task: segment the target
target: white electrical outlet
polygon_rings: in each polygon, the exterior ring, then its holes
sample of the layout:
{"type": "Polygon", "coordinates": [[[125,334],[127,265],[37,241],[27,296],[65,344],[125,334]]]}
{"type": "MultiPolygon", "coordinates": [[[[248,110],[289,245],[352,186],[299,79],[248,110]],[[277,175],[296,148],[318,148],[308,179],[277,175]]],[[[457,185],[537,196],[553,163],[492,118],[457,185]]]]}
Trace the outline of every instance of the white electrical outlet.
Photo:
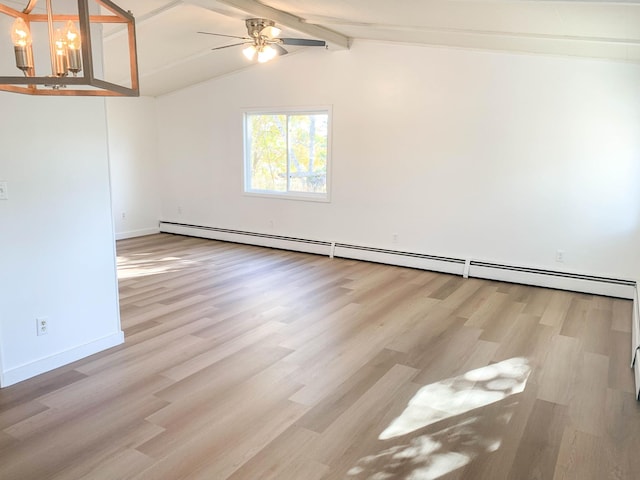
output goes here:
{"type": "Polygon", "coordinates": [[[8,189],[7,182],[0,182],[0,200],[8,200],[8,189]]]}
{"type": "Polygon", "coordinates": [[[398,233],[393,233],[392,236],[392,242],[397,245],[399,237],[398,233]]]}
{"type": "Polygon", "coordinates": [[[38,317],[40,318],[36,318],[37,332],[37,336],[46,335],[48,332],[48,318],[46,317],[38,317]]]}
{"type": "Polygon", "coordinates": [[[556,262],[561,263],[563,263],[564,262],[564,258],[565,252],[562,250],[557,250],[556,253],[556,262]]]}

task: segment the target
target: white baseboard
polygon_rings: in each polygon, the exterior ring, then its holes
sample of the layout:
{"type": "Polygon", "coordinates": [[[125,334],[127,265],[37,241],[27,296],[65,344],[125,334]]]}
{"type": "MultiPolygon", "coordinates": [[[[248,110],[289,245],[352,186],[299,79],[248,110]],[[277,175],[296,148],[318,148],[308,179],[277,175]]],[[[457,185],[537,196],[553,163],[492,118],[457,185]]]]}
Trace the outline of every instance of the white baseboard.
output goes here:
{"type": "Polygon", "coordinates": [[[0,376],[0,387],[6,387],[65,365],[112,347],[122,344],[124,341],[124,331],[119,332],[73,348],[6,371],[2,372],[0,376]]]}
{"type": "Polygon", "coordinates": [[[320,240],[312,240],[261,233],[160,221],[160,231],[162,232],[290,250],[394,265],[479,278],[571,291],[629,299],[633,299],[636,288],[636,282],[631,280],[600,277],[592,275],[567,272],[545,270],[537,268],[498,264],[477,260],[447,257],[414,252],[399,251],[359,245],[352,245],[320,240]]]}
{"type": "Polygon", "coordinates": [[[116,240],[120,240],[130,238],[132,238],[149,235],[160,233],[160,229],[156,227],[155,228],[151,228],[135,230],[122,232],[116,232],[115,237],[116,240]]]}

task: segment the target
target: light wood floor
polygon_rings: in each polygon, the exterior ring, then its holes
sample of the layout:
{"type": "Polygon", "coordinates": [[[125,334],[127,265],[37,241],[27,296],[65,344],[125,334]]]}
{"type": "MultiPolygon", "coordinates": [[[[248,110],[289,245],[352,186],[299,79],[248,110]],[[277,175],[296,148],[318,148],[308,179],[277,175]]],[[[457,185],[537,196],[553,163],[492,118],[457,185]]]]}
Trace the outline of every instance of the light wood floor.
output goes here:
{"type": "Polygon", "coordinates": [[[168,235],[156,235],[118,242],[121,308],[126,344],[0,391],[0,480],[89,479],[323,480],[522,479],[640,479],[640,408],[634,398],[630,366],[630,301],[472,279],[396,267],[168,235]]]}

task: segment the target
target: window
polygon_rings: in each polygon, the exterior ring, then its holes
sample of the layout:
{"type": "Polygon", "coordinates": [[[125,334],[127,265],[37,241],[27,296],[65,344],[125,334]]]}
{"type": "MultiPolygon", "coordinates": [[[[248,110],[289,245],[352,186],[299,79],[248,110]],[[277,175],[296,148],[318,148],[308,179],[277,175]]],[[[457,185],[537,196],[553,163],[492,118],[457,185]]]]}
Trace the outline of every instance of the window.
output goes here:
{"type": "Polygon", "coordinates": [[[317,200],[328,200],[329,134],[329,109],[256,112],[247,112],[244,116],[245,156],[245,192],[249,193],[317,200]]]}

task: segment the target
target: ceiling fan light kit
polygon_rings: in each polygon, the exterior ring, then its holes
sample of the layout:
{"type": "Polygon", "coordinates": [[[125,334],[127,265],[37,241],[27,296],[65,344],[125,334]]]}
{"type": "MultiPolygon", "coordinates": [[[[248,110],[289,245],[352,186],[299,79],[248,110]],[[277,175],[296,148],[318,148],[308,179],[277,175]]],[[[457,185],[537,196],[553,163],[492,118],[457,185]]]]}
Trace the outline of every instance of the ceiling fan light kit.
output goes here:
{"type": "Polygon", "coordinates": [[[139,96],[135,25],[135,21],[131,13],[125,11],[109,0],[77,0],[77,11],[64,13],[54,13],[51,0],[46,0],[45,13],[34,13],[38,0],[29,0],[23,12],[0,3],[0,13],[13,18],[10,37],[14,47],[16,68],[22,72],[23,76],[0,76],[0,91],[5,91],[33,95],[66,96],[139,96]],[[103,30],[91,27],[105,24],[122,24],[126,26],[128,45],[130,84],[124,85],[108,82],[96,76],[92,46],[97,43],[95,36],[103,30]],[[48,49],[51,67],[49,75],[42,76],[36,75],[36,62],[34,62],[34,41],[43,39],[31,34],[32,25],[46,23],[48,47],[42,42],[35,52],[40,53],[48,49]],[[91,14],[90,1],[96,10],[104,10],[99,14],[91,14]]]}
{"type": "Polygon", "coordinates": [[[286,55],[288,52],[282,45],[305,46],[322,46],[326,47],[326,42],[321,40],[306,39],[300,38],[280,38],[281,29],[275,26],[275,22],[267,19],[259,18],[252,18],[245,21],[248,36],[239,36],[206,32],[198,32],[198,33],[242,40],[241,42],[214,48],[211,50],[219,50],[242,45],[249,45],[242,49],[243,55],[250,61],[256,60],[260,63],[264,63],[269,61],[278,56],[286,55]]]}
{"type": "Polygon", "coordinates": [[[242,51],[244,55],[248,60],[252,61],[256,59],[260,63],[264,63],[274,58],[279,54],[276,49],[269,45],[257,47],[251,45],[247,47],[242,51]]]}

